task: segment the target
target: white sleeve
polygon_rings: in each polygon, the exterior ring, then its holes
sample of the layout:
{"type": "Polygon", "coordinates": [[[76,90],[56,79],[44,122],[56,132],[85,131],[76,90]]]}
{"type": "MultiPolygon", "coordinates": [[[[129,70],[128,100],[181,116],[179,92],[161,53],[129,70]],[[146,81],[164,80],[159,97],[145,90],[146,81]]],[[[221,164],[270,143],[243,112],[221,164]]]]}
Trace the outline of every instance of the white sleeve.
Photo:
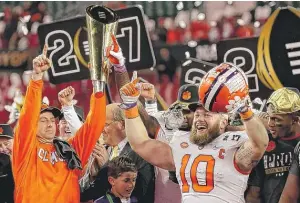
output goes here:
{"type": "Polygon", "coordinates": [[[73,106],[73,105],[71,106],[63,106],[62,109],[64,116],[64,117],[68,124],[70,128],[72,135],[75,135],[77,131],[82,125],[82,123],[79,118],[73,106]]]}
{"type": "Polygon", "coordinates": [[[150,104],[146,102],[145,103],[145,109],[148,114],[148,115],[153,116],[158,112],[157,106],[157,102],[155,101],[154,103],[150,104]]]}

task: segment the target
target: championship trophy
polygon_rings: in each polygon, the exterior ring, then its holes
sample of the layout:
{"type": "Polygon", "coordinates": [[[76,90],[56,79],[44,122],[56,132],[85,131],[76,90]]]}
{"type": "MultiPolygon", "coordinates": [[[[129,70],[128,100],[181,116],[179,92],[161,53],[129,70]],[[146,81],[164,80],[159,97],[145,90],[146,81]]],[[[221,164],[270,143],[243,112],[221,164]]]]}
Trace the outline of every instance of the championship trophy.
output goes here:
{"type": "Polygon", "coordinates": [[[89,67],[94,89],[94,93],[100,92],[104,93],[106,84],[109,76],[111,65],[106,55],[107,51],[112,45],[112,38],[111,36],[116,34],[117,26],[118,22],[118,18],[117,14],[113,10],[103,6],[96,5],[92,5],[86,8],[86,16],[88,37],[90,58],[90,62],[89,67]]]}

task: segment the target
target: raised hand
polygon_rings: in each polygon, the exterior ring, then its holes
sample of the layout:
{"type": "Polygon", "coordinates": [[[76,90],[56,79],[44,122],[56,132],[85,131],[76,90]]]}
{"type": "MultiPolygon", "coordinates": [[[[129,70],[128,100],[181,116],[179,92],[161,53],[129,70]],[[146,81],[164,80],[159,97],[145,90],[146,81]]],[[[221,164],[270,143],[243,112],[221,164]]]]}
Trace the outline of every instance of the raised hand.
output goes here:
{"type": "Polygon", "coordinates": [[[118,70],[124,69],[125,61],[125,59],[123,55],[122,51],[117,41],[117,40],[114,35],[111,35],[112,41],[113,41],[113,45],[109,47],[108,46],[108,51],[107,56],[110,62],[114,67],[115,71],[120,71],[118,70]]]}
{"type": "Polygon", "coordinates": [[[141,91],[141,87],[139,83],[138,84],[139,79],[137,77],[137,73],[138,72],[134,71],[131,82],[123,86],[120,90],[120,95],[123,102],[122,103],[120,107],[125,109],[134,107],[136,104],[140,95],[141,91]]]}
{"type": "Polygon", "coordinates": [[[75,89],[71,86],[68,87],[62,90],[58,93],[58,97],[59,101],[60,102],[62,106],[71,106],[73,103],[72,102],[75,95],[75,89]]]}
{"type": "Polygon", "coordinates": [[[144,100],[154,100],[155,98],[155,88],[153,84],[149,83],[140,83],[141,94],[140,95],[146,99],[144,100]]]}
{"type": "Polygon", "coordinates": [[[42,79],[43,73],[49,69],[51,65],[51,62],[47,57],[48,46],[45,43],[42,54],[33,59],[33,79],[36,80],[42,79]]]}

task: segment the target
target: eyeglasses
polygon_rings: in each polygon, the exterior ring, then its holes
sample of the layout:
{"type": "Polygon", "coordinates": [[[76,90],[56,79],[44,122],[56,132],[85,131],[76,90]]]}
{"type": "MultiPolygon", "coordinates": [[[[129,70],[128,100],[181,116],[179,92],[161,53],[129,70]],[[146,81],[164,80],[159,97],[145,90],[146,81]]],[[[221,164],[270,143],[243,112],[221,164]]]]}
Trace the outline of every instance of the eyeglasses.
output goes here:
{"type": "Polygon", "coordinates": [[[105,124],[104,128],[107,128],[113,123],[117,121],[113,121],[109,123],[105,123],[105,124]]]}

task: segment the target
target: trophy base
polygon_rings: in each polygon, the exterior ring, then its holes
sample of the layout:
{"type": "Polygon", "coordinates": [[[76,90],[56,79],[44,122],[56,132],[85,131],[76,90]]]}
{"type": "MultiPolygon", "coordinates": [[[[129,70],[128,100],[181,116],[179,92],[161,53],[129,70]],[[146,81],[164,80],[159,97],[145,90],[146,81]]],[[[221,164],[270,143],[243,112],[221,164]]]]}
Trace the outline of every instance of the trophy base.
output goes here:
{"type": "Polygon", "coordinates": [[[92,81],[94,93],[103,93],[104,95],[105,91],[105,82],[97,80],[94,80],[92,81]]]}

